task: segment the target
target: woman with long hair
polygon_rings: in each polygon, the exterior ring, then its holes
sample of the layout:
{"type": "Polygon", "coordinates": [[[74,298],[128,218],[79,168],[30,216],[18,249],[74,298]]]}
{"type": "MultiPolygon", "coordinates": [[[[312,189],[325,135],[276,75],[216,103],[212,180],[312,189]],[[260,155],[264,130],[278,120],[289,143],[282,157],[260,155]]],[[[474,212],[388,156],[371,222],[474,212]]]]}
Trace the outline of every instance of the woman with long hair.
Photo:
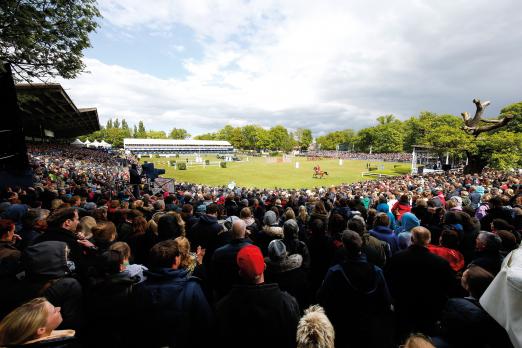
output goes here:
{"type": "Polygon", "coordinates": [[[33,346],[56,346],[65,347],[75,341],[75,330],[55,330],[63,321],[59,307],[55,307],[43,297],[38,297],[24,304],[10,312],[0,323],[0,346],[10,346],[31,344],[33,346]]]}

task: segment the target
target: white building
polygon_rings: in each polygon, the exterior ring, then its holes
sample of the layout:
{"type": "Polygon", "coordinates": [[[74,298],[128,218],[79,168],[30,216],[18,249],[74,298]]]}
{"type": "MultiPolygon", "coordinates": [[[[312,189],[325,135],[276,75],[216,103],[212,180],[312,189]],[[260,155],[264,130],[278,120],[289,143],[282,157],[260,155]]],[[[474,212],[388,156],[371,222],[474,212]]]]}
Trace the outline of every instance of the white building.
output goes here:
{"type": "Polygon", "coordinates": [[[233,153],[234,149],[230,143],[226,141],[194,140],[182,140],[160,139],[144,139],[124,138],[124,150],[137,155],[160,154],[166,155],[169,154],[182,154],[205,153],[221,153],[219,154],[233,153]]]}

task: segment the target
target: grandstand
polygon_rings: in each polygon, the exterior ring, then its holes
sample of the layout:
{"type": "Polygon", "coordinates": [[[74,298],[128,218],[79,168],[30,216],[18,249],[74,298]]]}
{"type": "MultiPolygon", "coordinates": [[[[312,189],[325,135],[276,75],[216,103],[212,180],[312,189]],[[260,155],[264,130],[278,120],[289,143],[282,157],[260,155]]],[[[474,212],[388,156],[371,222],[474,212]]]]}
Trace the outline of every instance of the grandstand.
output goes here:
{"type": "Polygon", "coordinates": [[[234,148],[229,142],[225,141],[192,140],[151,139],[144,139],[124,138],[124,148],[126,152],[138,155],[160,154],[165,156],[179,154],[206,153],[211,153],[228,154],[234,152],[234,148]]]}

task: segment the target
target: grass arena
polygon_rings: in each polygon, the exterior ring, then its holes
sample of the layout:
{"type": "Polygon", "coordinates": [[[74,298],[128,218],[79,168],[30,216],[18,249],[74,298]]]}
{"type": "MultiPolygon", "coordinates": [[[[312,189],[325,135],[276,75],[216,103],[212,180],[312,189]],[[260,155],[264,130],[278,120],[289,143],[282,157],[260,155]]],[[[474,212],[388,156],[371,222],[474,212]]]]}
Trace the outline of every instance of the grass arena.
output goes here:
{"type": "Polygon", "coordinates": [[[202,156],[198,164],[195,156],[180,155],[179,157],[163,157],[141,158],[141,164],[145,161],[153,162],[156,168],[162,168],[166,170],[164,178],[173,178],[178,182],[195,183],[216,186],[226,185],[233,181],[237,186],[246,187],[269,188],[305,188],[346,184],[378,177],[378,174],[393,175],[402,175],[410,172],[410,164],[406,163],[360,160],[343,160],[327,158],[287,157],[256,157],[240,156],[241,161],[231,161],[226,163],[226,168],[221,168],[219,164],[222,160],[213,155],[202,156]],[[321,170],[328,173],[321,178],[314,178],[314,168],[319,165],[321,170]],[[171,160],[177,163],[184,162],[187,167],[185,171],[170,165],[171,160]],[[372,171],[370,176],[363,176],[362,173],[369,173],[368,165],[378,168],[372,171]],[[205,165],[205,160],[209,160],[209,164],[205,165]]]}

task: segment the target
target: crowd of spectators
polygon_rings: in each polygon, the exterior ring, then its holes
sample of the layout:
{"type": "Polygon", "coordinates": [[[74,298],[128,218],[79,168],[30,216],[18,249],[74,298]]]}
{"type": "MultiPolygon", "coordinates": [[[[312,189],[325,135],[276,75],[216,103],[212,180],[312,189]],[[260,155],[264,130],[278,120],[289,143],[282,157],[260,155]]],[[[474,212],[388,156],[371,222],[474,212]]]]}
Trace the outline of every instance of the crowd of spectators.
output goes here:
{"type": "Polygon", "coordinates": [[[343,159],[366,160],[384,161],[399,162],[411,162],[412,158],[412,153],[372,153],[356,152],[344,151],[322,150],[316,150],[314,151],[308,151],[305,155],[309,157],[315,157],[336,158],[343,159]]]}
{"type": "Polygon", "coordinates": [[[88,149],[75,149],[53,145],[30,146],[30,155],[35,174],[35,186],[28,188],[10,187],[0,194],[0,342],[1,346],[165,347],[270,347],[396,347],[405,340],[409,348],[422,341],[425,347],[520,347],[520,329],[509,327],[510,318],[520,317],[520,307],[506,313],[508,325],[503,327],[478,302],[496,275],[502,273],[503,261],[519,249],[522,230],[522,189],[518,172],[486,171],[480,175],[442,174],[388,178],[333,187],[295,190],[215,187],[178,183],[173,192],[139,190],[135,196],[128,185],[116,185],[115,181],[128,180],[128,167],[122,166],[114,154],[88,149]]]}

